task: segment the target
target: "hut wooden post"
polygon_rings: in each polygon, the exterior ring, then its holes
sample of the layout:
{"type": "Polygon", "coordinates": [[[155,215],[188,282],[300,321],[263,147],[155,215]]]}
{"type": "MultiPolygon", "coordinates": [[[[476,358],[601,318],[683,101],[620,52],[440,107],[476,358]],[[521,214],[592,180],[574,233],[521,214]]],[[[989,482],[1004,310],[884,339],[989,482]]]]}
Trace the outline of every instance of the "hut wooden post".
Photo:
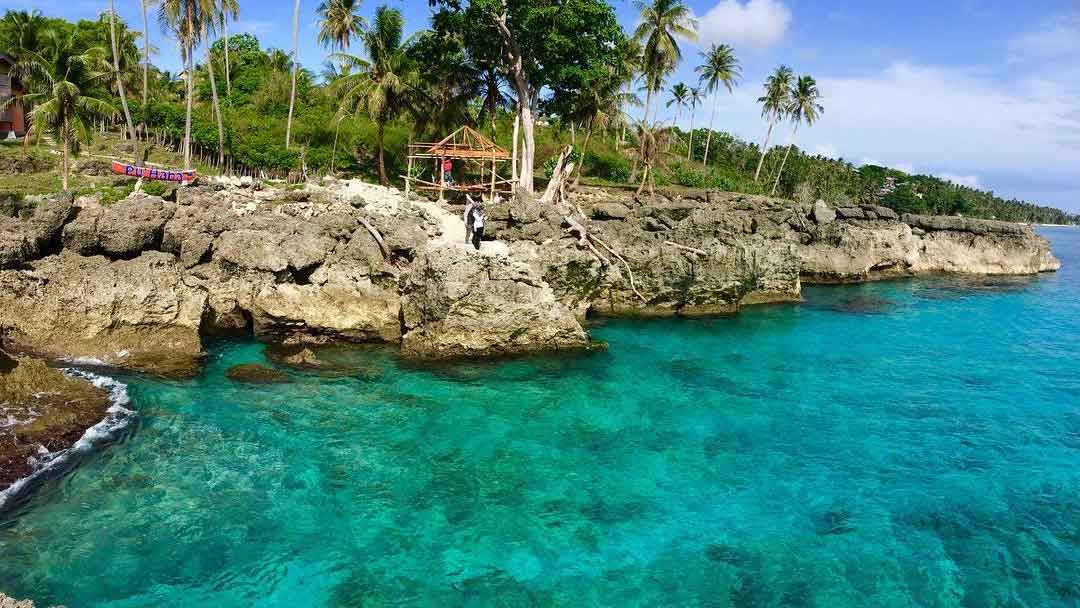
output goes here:
{"type": "Polygon", "coordinates": [[[490,193],[490,200],[493,204],[495,200],[496,176],[496,156],[493,150],[493,154],[491,164],[491,170],[490,193]]]}
{"type": "Polygon", "coordinates": [[[407,171],[405,181],[405,195],[407,199],[410,193],[410,192],[414,158],[410,151],[408,159],[407,171]]]}
{"type": "Polygon", "coordinates": [[[439,177],[440,175],[439,185],[440,183],[439,194],[439,201],[442,202],[445,200],[444,195],[444,191],[446,186],[445,173],[443,169],[443,160],[436,157],[436,164],[439,177]]]}

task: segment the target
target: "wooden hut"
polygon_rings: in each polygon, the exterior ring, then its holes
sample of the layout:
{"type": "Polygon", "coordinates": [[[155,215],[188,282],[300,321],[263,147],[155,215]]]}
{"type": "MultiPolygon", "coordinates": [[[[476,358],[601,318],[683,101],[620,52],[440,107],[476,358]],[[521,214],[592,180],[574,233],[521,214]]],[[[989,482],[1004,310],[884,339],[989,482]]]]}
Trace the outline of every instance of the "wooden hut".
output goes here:
{"type": "Polygon", "coordinates": [[[409,146],[407,175],[401,176],[405,181],[406,196],[413,190],[439,191],[439,198],[443,199],[446,191],[479,194],[488,193],[492,200],[497,193],[512,194],[514,180],[499,175],[500,164],[511,161],[511,154],[469,126],[462,126],[444,139],[436,143],[414,143],[409,146]],[[467,170],[463,173],[469,177],[458,181],[447,182],[441,164],[447,159],[456,163],[463,163],[467,170]],[[423,165],[430,162],[433,170],[432,179],[426,180],[415,176],[414,167],[423,165]]]}

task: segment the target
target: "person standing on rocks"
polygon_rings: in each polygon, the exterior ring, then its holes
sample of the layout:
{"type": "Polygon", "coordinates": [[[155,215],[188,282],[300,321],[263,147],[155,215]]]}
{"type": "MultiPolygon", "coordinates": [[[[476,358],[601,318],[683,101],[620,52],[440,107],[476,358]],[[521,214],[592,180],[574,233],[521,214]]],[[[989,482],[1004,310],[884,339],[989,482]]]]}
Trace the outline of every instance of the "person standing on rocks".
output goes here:
{"type": "Polygon", "coordinates": [[[476,202],[466,193],[466,203],[464,211],[463,218],[465,225],[465,243],[468,244],[472,241],[473,225],[473,211],[476,207],[476,202]]]}
{"type": "Polygon", "coordinates": [[[475,249],[479,251],[481,241],[483,237],[486,215],[482,205],[478,204],[472,209],[472,242],[475,249]]]}

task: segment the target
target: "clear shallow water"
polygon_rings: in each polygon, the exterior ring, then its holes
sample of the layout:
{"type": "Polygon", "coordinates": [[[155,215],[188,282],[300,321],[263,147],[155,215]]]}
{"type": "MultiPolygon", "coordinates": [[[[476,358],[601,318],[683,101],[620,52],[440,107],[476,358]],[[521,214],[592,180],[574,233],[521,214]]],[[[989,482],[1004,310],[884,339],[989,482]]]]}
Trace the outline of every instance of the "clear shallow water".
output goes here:
{"type": "Polygon", "coordinates": [[[47,605],[90,606],[675,605],[698,606],[1078,606],[1080,590],[1080,230],[1046,230],[1066,267],[1055,276],[977,281],[938,279],[807,289],[804,305],[761,307],[724,319],[605,322],[593,331],[611,344],[609,353],[430,368],[405,367],[386,350],[357,351],[358,372],[337,379],[291,371],[291,384],[252,388],[228,381],[223,372],[237,362],[264,361],[260,344],[215,343],[206,373],[189,383],[125,377],[140,421],[122,442],[88,459],[64,478],[49,482],[17,511],[0,516],[0,590],[47,605]]]}

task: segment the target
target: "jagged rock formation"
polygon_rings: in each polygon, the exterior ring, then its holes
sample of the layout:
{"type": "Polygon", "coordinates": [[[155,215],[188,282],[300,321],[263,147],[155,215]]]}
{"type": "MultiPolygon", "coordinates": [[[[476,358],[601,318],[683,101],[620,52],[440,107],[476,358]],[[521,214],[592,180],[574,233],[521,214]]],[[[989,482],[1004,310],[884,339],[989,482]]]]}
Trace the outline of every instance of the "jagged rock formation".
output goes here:
{"type": "Polygon", "coordinates": [[[565,198],[559,209],[529,195],[489,210],[489,233],[500,240],[478,253],[465,246],[458,212],[426,201],[408,201],[396,191],[350,181],[295,190],[272,190],[217,184],[179,189],[174,202],[137,194],[111,206],[57,196],[40,203],[28,219],[0,218],[0,332],[7,347],[55,358],[90,357],[109,364],[164,373],[191,373],[202,351],[200,336],[217,332],[251,332],[269,341],[298,345],[336,341],[401,343],[405,355],[427,357],[507,354],[587,346],[588,339],[578,320],[588,314],[728,314],[747,304],[799,300],[803,281],[856,281],[929,272],[1029,274],[1058,268],[1047,242],[1026,226],[955,218],[904,216],[877,206],[801,206],[790,201],[728,193],[678,190],[643,198],[627,192],[584,188],[565,198]]]}
{"type": "Polygon", "coordinates": [[[403,282],[402,316],[405,332],[402,339],[402,348],[405,353],[420,357],[434,357],[480,355],[486,356],[583,347],[589,343],[586,334],[569,310],[558,302],[550,287],[529,266],[505,256],[476,255],[465,248],[442,247],[426,250],[413,265],[403,282]]]}

